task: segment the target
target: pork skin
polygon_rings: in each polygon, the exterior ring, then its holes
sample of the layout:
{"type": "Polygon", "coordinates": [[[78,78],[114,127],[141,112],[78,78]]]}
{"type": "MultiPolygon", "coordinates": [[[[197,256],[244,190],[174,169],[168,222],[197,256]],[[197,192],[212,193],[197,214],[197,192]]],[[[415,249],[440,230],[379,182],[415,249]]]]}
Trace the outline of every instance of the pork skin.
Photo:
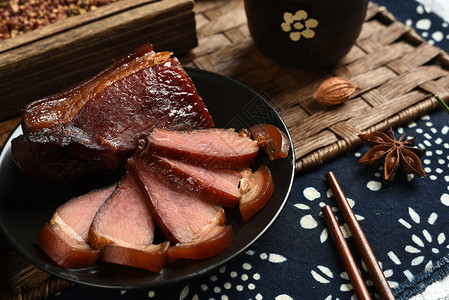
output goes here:
{"type": "Polygon", "coordinates": [[[216,224],[211,224],[202,230],[195,239],[190,242],[184,243],[179,243],[173,246],[168,249],[168,256],[170,263],[179,259],[202,259],[214,256],[218,254],[231,245],[233,239],[232,228],[231,226],[220,226],[216,224]]]}
{"type": "Polygon", "coordinates": [[[36,239],[36,241],[40,248],[55,262],[61,267],[74,269],[79,268],[88,267],[96,264],[100,256],[100,251],[89,247],[87,243],[80,243],[67,235],[62,228],[57,224],[53,224],[45,223],[36,239]]]}
{"type": "Polygon", "coordinates": [[[258,170],[253,173],[250,172],[246,174],[241,181],[240,188],[242,194],[240,198],[239,211],[240,209],[241,218],[243,222],[247,222],[251,218],[266,205],[271,198],[274,192],[274,181],[268,167],[264,165],[261,165],[258,170]]]}
{"type": "Polygon", "coordinates": [[[105,245],[101,254],[101,261],[149,270],[153,272],[159,272],[169,263],[168,250],[171,242],[167,241],[160,244],[154,244],[150,245],[129,247],[117,245],[113,243],[105,245]]]}
{"type": "Polygon", "coordinates": [[[250,132],[254,140],[256,140],[260,148],[264,150],[268,155],[271,160],[286,158],[288,156],[290,147],[290,142],[287,135],[283,132],[277,127],[271,124],[260,123],[253,126],[249,128],[249,132],[250,132]]]}

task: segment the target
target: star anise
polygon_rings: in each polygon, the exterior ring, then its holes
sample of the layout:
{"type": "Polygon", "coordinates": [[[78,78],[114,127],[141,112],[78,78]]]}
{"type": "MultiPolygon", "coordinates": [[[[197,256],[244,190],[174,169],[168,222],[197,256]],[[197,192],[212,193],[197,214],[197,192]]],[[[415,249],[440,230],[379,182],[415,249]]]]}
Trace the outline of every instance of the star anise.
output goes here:
{"type": "Polygon", "coordinates": [[[383,162],[384,168],[384,179],[390,181],[394,179],[397,170],[400,164],[401,164],[405,172],[414,174],[421,177],[426,175],[422,167],[420,159],[425,153],[425,149],[414,148],[415,137],[405,140],[405,133],[397,140],[394,135],[393,130],[390,128],[387,132],[387,134],[377,131],[366,134],[358,135],[366,145],[373,147],[362,157],[357,161],[361,164],[371,166],[380,166],[383,162]]]}

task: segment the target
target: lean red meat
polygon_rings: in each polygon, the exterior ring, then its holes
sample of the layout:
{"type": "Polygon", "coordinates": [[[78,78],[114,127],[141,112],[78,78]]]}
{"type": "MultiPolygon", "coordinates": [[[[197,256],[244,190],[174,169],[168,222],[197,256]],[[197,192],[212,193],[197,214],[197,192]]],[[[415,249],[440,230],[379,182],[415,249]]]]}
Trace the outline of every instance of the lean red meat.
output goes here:
{"type": "Polygon", "coordinates": [[[149,207],[129,173],[126,173],[112,194],[101,206],[94,217],[90,228],[88,242],[94,248],[102,251],[101,260],[108,262],[142,268],[157,272],[164,268],[168,261],[167,250],[169,246],[169,242],[165,242],[159,245],[153,244],[155,225],[149,207]]]}

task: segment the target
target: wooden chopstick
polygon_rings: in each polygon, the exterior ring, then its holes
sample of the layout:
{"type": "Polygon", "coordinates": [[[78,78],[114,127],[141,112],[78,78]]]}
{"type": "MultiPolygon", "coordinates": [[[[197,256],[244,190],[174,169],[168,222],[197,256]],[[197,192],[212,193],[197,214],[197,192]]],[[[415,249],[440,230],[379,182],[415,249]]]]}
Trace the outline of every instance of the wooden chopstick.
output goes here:
{"type": "Polygon", "coordinates": [[[343,261],[344,266],[347,272],[352,285],[356,295],[359,300],[370,300],[371,298],[367,288],[359,270],[353,257],[350,250],[345,238],[341,230],[337,220],[333,212],[331,207],[329,205],[325,205],[322,209],[322,212],[330,233],[337,247],[337,249],[343,261]]]}
{"type": "Polygon", "coordinates": [[[382,299],[396,299],[383,273],[367,239],[350,206],[333,172],[326,173],[326,178],[337,201],[339,207],[348,226],[356,244],[366,265],[369,272],[370,276],[374,283],[376,290],[382,299]]]}

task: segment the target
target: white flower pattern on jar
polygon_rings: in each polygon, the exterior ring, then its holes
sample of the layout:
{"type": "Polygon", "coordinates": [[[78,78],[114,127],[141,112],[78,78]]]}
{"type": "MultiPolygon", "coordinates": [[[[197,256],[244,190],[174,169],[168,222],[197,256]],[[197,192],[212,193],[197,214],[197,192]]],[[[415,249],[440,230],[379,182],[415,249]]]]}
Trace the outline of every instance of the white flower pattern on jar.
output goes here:
{"type": "Polygon", "coordinates": [[[299,10],[294,14],[289,12],[285,12],[283,16],[284,22],[280,25],[283,31],[289,34],[290,39],[295,42],[300,40],[301,36],[305,38],[310,39],[315,36],[315,31],[311,29],[318,27],[319,22],[315,19],[309,18],[307,12],[303,10],[299,10]]]}

